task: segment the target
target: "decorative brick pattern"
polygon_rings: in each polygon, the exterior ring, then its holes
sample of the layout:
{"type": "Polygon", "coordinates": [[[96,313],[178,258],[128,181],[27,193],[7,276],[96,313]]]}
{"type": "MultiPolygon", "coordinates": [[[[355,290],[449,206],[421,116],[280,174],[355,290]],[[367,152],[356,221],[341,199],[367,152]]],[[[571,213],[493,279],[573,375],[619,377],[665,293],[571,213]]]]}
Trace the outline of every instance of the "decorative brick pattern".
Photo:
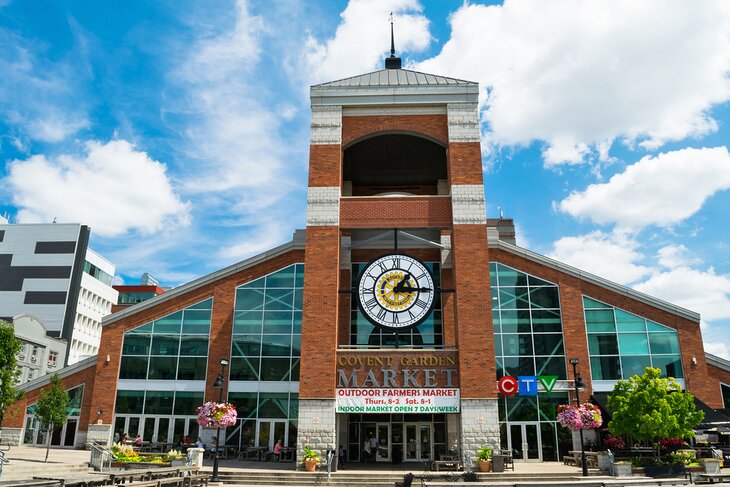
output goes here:
{"type": "Polygon", "coordinates": [[[446,115],[447,111],[446,107],[442,105],[427,105],[423,106],[419,106],[371,107],[367,106],[359,107],[343,107],[342,112],[342,116],[390,116],[413,115],[446,115]]]}
{"type": "Polygon", "coordinates": [[[498,410],[498,399],[461,399],[461,431],[462,449],[465,454],[470,454],[474,459],[476,456],[476,451],[481,448],[486,444],[494,449],[500,449],[500,440],[498,410]]]}
{"type": "Polygon", "coordinates": [[[340,188],[335,186],[330,187],[309,187],[307,201],[307,226],[336,226],[339,222],[339,212],[340,188]]]}
{"type": "Polygon", "coordinates": [[[484,186],[481,184],[476,184],[470,185],[463,184],[459,185],[452,185],[451,190],[451,196],[453,212],[453,224],[486,224],[486,210],[484,192],[484,186]]]}
{"type": "Polygon", "coordinates": [[[407,197],[351,197],[343,198],[340,202],[340,226],[344,228],[412,228],[435,227],[449,227],[451,223],[451,199],[447,196],[411,196],[407,197]]]}
{"type": "Polygon", "coordinates": [[[480,134],[478,118],[477,103],[452,103],[448,105],[448,130],[449,142],[480,142],[480,134]]]}
{"type": "MultiPolygon", "coordinates": [[[[589,391],[590,389],[590,364],[588,358],[586,329],[582,301],[582,295],[593,297],[606,303],[672,328],[678,330],[686,389],[708,405],[715,408],[722,407],[722,401],[717,380],[712,380],[711,369],[705,358],[701,332],[699,324],[612,291],[544,266],[520,256],[498,249],[492,249],[489,254],[493,260],[515,268],[559,285],[565,343],[566,359],[577,358],[581,361],[579,369],[589,391]],[[692,363],[693,356],[698,363],[692,363]]],[[[572,367],[568,365],[568,369],[572,377],[572,367]]]]}
{"type": "Polygon", "coordinates": [[[342,114],[342,106],[337,106],[312,105],[311,135],[311,145],[332,144],[341,144],[342,114]]]}
{"type": "Polygon", "coordinates": [[[342,135],[342,144],[347,145],[366,136],[371,136],[379,133],[396,132],[420,134],[445,144],[448,140],[447,115],[404,115],[398,116],[378,115],[376,116],[343,116],[342,135]]]}
{"type": "MultiPolygon", "coordinates": [[[[326,459],[326,449],[337,448],[336,436],[335,399],[299,399],[299,412],[297,438],[297,459],[303,458],[303,446],[307,445],[318,453],[320,458],[326,459]]],[[[301,463],[297,460],[297,464],[301,463]]]]}

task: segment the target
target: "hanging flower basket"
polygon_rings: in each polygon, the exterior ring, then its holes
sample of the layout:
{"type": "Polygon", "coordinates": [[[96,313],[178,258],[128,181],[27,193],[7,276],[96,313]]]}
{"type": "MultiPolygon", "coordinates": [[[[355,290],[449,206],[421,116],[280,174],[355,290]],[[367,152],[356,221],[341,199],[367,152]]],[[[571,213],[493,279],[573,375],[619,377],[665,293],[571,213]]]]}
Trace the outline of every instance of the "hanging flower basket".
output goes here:
{"type": "Polygon", "coordinates": [[[219,403],[210,401],[205,403],[196,410],[198,415],[197,424],[204,428],[224,428],[235,425],[237,418],[237,411],[234,405],[227,403],[219,403]]]}
{"type": "Polygon", "coordinates": [[[594,429],[600,427],[602,423],[602,416],[599,408],[591,403],[584,403],[579,406],[571,405],[562,405],[558,406],[557,420],[562,426],[571,430],[590,429],[594,429]]]}

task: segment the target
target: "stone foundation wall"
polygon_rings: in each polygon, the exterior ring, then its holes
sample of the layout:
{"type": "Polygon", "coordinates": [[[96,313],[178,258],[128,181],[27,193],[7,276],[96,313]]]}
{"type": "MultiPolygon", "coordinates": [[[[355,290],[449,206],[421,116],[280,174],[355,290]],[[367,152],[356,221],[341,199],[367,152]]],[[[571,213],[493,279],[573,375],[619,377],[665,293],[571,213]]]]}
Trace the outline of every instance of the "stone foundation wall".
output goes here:
{"type": "Polygon", "coordinates": [[[298,468],[302,458],[304,445],[308,445],[317,452],[322,460],[326,459],[326,449],[331,448],[337,448],[335,412],[336,405],[335,400],[313,399],[299,399],[299,411],[297,445],[297,466],[298,468]]]}
{"type": "Polygon", "coordinates": [[[486,444],[495,449],[500,449],[500,443],[498,409],[498,399],[461,399],[461,446],[463,455],[470,455],[472,459],[476,457],[476,451],[481,448],[486,444]]]}
{"type": "Polygon", "coordinates": [[[23,428],[16,428],[4,427],[0,433],[0,440],[4,445],[19,446],[21,443],[23,428]]]}
{"type": "MultiPolygon", "coordinates": [[[[102,445],[110,445],[112,442],[112,424],[90,424],[88,429],[84,444],[85,444],[88,449],[91,443],[96,442],[102,445]]],[[[77,434],[83,433],[80,430],[77,434]]]]}

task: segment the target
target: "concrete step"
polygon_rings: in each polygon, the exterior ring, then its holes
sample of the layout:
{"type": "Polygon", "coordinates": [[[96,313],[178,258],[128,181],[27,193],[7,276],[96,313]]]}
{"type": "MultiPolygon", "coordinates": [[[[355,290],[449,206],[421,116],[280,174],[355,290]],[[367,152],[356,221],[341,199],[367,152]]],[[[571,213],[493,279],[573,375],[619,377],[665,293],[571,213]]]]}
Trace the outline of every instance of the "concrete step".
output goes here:
{"type": "Polygon", "coordinates": [[[61,475],[72,473],[81,473],[93,471],[87,464],[76,464],[46,463],[12,460],[3,466],[1,481],[14,481],[26,479],[31,479],[35,476],[44,474],[61,475]]]}

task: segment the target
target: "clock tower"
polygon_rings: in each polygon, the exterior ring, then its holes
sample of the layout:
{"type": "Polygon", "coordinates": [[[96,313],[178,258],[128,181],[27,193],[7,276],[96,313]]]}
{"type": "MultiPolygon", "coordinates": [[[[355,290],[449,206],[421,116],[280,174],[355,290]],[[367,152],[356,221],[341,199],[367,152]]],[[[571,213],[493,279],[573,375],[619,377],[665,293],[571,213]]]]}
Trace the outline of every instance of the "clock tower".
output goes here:
{"type": "MultiPolygon", "coordinates": [[[[312,109],[299,396],[298,449],[307,444],[321,450],[342,445],[360,449],[372,436],[378,444],[375,460],[428,459],[435,451],[406,451],[411,440],[406,425],[412,412],[424,422],[423,410],[407,410],[405,401],[375,410],[341,399],[347,394],[409,395],[438,388],[452,399],[434,403],[429,410],[445,414],[428,416],[445,423],[445,448],[471,452],[487,443],[498,448],[499,434],[494,343],[491,314],[487,228],[478,119],[478,83],[403,69],[393,53],[383,70],[312,86],[310,95],[312,109]],[[370,427],[373,410],[380,414],[370,427]],[[351,415],[343,411],[368,412],[351,415]]],[[[419,446],[436,440],[425,423],[419,446]]]]}

